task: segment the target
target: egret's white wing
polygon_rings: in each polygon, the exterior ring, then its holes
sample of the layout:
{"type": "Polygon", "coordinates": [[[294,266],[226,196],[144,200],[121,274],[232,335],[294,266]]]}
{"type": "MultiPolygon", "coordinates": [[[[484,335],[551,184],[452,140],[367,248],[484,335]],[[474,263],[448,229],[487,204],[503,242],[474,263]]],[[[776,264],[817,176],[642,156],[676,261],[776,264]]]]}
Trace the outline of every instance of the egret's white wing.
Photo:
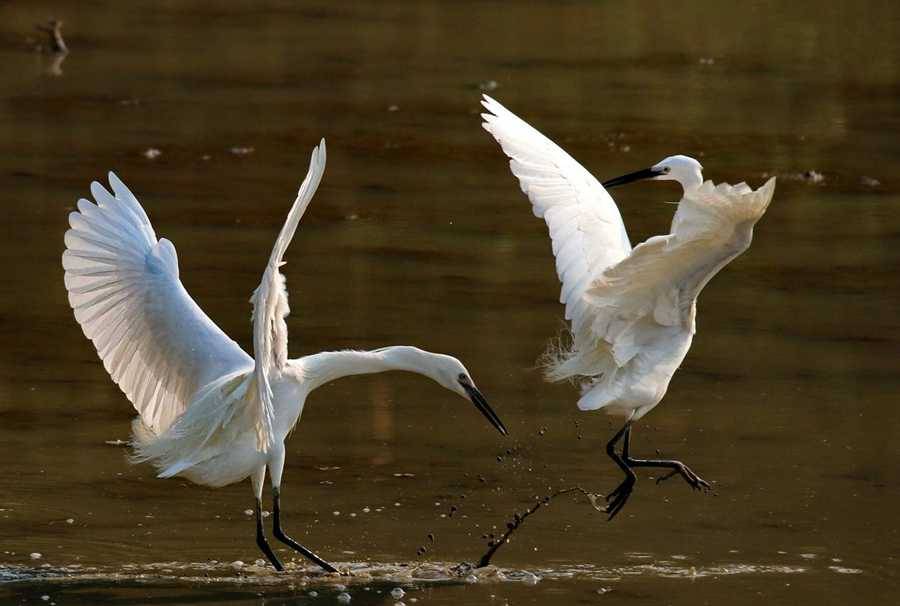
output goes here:
{"type": "Polygon", "coordinates": [[[582,327],[585,308],[583,295],[590,282],[605,269],[625,258],[632,249],[619,211],[609,194],[591,174],[556,144],[490,97],[485,94],[482,103],[490,113],[482,114],[484,128],[493,135],[509,158],[511,171],[519,180],[521,188],[531,201],[534,214],[546,221],[551,237],[558,275],[562,285],[560,300],[566,307],[566,318],[572,321],[573,333],[582,327]]]}
{"type": "Polygon", "coordinates": [[[146,214],[136,198],[111,171],[108,178],[114,195],[95,181],[90,188],[97,205],[83,199],[78,202],[78,211],[69,215],[70,228],[65,235],[66,249],[62,258],[69,301],[86,336],[93,342],[106,369],[138,411],[145,425],[157,434],[166,430],[184,411],[197,389],[224,374],[253,365],[250,357],[209,319],[189,295],[180,281],[176,249],[168,239],[158,240],[146,214]]]}
{"type": "Polygon", "coordinates": [[[590,329],[593,338],[608,346],[617,366],[623,367],[650,341],[661,327],[680,327],[693,332],[696,300],[701,290],[718,271],[750,246],[753,226],[766,210],[774,191],[774,178],[755,191],[744,184],[715,186],[709,181],[683,198],[674,218],[671,233],[663,236],[655,236],[635,247],[630,256],[605,271],[587,290],[588,315],[592,318],[590,329]]]}
{"type": "Polygon", "coordinates": [[[256,425],[258,447],[265,451],[272,445],[274,416],[273,399],[269,376],[271,372],[283,369],[287,360],[287,326],[285,320],[290,311],[284,277],[279,270],[285,252],[293,237],[299,223],[319,184],[325,168],[326,158],[325,139],[312,152],[309,169],[283,227],[277,239],[261,281],[250,300],[253,306],[253,339],[255,362],[255,399],[257,408],[256,425]]]}

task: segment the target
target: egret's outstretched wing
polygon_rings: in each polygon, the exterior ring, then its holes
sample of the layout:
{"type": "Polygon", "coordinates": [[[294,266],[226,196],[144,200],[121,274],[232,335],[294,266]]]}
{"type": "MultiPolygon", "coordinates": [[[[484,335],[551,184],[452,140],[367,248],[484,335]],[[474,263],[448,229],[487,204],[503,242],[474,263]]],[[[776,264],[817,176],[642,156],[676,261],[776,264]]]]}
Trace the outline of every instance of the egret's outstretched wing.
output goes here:
{"type": "Polygon", "coordinates": [[[261,282],[251,298],[253,309],[253,339],[255,362],[255,397],[257,409],[256,426],[258,445],[264,451],[272,445],[274,414],[269,374],[274,370],[284,369],[287,359],[287,326],[285,320],[290,311],[284,277],[279,270],[285,252],[293,237],[299,223],[319,184],[325,168],[326,158],[326,148],[324,138],[312,153],[309,170],[275,244],[261,282]]]}
{"type": "Polygon", "coordinates": [[[78,211],[69,215],[70,228],[65,235],[66,248],[62,258],[69,301],[86,336],[93,342],[106,369],[140,414],[145,425],[157,434],[163,432],[184,412],[193,394],[202,386],[222,375],[252,365],[250,357],[211,321],[188,294],[180,281],[175,246],[167,239],[158,240],[146,214],[136,198],[111,171],[108,177],[114,196],[96,181],[90,185],[96,205],[83,199],[78,202],[78,211]]]}
{"type": "Polygon", "coordinates": [[[774,193],[774,178],[755,191],[744,184],[715,186],[709,181],[684,196],[673,220],[671,234],[655,236],[637,246],[627,258],[606,270],[587,290],[585,297],[591,322],[592,338],[608,345],[616,365],[621,368],[634,357],[659,328],[680,326],[693,332],[696,298],[709,280],[729,262],[747,249],[751,243],[753,226],[764,213],[774,193]]]}
{"type": "Polygon", "coordinates": [[[605,269],[620,261],[630,253],[631,247],[621,216],[613,200],[598,181],[574,159],[549,139],[485,94],[482,103],[490,113],[482,114],[484,128],[493,135],[509,158],[511,171],[519,180],[521,188],[532,202],[534,215],[545,220],[549,228],[558,276],[562,284],[560,301],[566,305],[566,318],[572,321],[573,331],[578,330],[584,319],[583,295],[589,283],[605,269]]]}

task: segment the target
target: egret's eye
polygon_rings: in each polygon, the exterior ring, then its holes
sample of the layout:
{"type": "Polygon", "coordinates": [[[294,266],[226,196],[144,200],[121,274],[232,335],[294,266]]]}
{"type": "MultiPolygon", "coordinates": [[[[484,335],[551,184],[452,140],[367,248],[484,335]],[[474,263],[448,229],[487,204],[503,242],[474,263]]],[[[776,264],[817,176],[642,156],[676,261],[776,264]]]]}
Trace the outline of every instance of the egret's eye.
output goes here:
{"type": "Polygon", "coordinates": [[[662,170],[667,174],[670,173],[671,169],[671,167],[667,166],[662,170]]]}
{"type": "Polygon", "coordinates": [[[458,380],[462,383],[468,383],[468,378],[464,373],[460,373],[458,376],[458,380]]]}

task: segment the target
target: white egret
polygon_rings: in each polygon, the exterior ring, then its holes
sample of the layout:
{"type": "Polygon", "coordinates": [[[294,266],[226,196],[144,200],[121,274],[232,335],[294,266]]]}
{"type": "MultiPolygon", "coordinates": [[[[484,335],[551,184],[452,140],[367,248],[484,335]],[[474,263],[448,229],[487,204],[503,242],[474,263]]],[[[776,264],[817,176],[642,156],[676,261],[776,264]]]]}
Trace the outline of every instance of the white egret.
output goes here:
{"type": "Polygon", "coordinates": [[[695,331],[696,303],[699,292],[718,271],[750,246],[754,224],[762,217],[774,193],[774,177],[755,191],[743,183],[735,186],[703,182],[700,163],[684,155],[671,156],[649,168],[601,183],[552,141],[485,94],[482,103],[489,113],[482,114],[484,128],[499,142],[522,189],[532,203],[534,214],[547,222],[562,288],[560,299],[570,324],[571,344],[547,353],[546,374],[550,380],[574,379],[581,382],[582,393],[577,406],[582,410],[602,410],[626,417],[625,426],[607,443],[607,453],[626,475],[624,481],[605,497],[610,520],[620,511],[631,494],[636,478],[633,467],[654,467],[672,470],[658,482],[679,473],[693,489],[707,489],[709,485],[681,461],[635,459],[629,453],[631,425],[660,403],[672,377],[689,350],[695,331]],[[684,188],[669,234],[654,236],[632,249],[619,210],[605,189],[642,179],[675,180],[684,188]],[[616,450],[617,443],[624,438],[621,456],[616,450]]]}
{"type": "Polygon", "coordinates": [[[70,305],[87,338],[91,339],[105,367],[139,413],[133,424],[134,461],[152,461],[162,477],[182,476],[200,485],[219,487],[251,477],[254,494],[258,545],[278,571],[284,568],[264,537],[260,502],[267,468],[272,489],[274,536],[329,572],[336,568],[286,535],[281,527],[280,489],[285,456],[284,440],[299,419],[308,394],[321,385],[344,376],[400,370],[421,374],[471,401],[504,436],[508,431],[478,390],[468,370],[455,358],[406,346],[387,347],[371,351],[335,351],[288,359],[286,317],[289,311],[285,279],[279,270],[284,254],[325,170],[326,153],[324,140],[313,151],[308,172],[273,249],[261,281],[251,298],[254,360],[212,322],[188,294],[180,280],[175,246],[167,239],[158,239],[146,214],[133,193],[112,173],[108,173],[112,194],[97,182],[90,184],[96,205],[82,198],[70,216],[62,260],[70,305]]]}

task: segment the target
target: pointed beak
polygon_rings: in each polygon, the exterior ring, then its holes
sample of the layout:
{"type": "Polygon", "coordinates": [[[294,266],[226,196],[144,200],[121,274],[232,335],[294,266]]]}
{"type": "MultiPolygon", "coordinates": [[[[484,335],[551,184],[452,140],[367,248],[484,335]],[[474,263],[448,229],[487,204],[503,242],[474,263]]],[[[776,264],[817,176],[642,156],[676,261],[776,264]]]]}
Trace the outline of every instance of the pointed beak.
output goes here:
{"type": "Polygon", "coordinates": [[[460,381],[460,383],[475,406],[501,434],[508,435],[508,432],[504,424],[490,406],[479,390],[467,382],[460,381]]]}
{"type": "Polygon", "coordinates": [[[648,168],[626,174],[609,180],[602,183],[602,186],[607,189],[618,186],[634,182],[640,180],[654,178],[662,174],[662,171],[651,168],[648,168]]]}

